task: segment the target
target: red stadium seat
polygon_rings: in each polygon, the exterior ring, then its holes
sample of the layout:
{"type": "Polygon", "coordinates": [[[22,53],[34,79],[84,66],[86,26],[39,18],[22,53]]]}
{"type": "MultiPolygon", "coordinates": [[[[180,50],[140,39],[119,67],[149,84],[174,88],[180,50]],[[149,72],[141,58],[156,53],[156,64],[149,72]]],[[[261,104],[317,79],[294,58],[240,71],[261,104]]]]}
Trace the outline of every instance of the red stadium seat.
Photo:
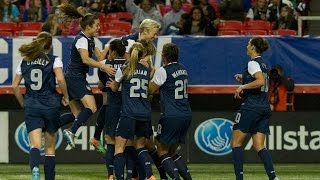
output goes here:
{"type": "Polygon", "coordinates": [[[244,29],[247,30],[263,30],[267,31],[268,34],[271,30],[272,30],[270,22],[266,21],[259,20],[255,20],[253,21],[246,21],[244,24],[244,29]]]}
{"type": "Polygon", "coordinates": [[[42,27],[42,23],[40,22],[23,22],[19,23],[19,29],[20,31],[24,30],[37,31],[41,31],[42,27]]]}
{"type": "Polygon", "coordinates": [[[162,16],[164,16],[166,12],[166,7],[167,9],[166,5],[162,4],[158,4],[159,10],[162,16]]]}
{"type": "Polygon", "coordinates": [[[121,20],[131,22],[132,20],[132,15],[128,12],[115,12],[113,13],[109,13],[106,15],[104,20],[103,23],[107,23],[108,21],[117,20],[121,20]]]}
{"type": "Polygon", "coordinates": [[[22,36],[37,36],[39,32],[40,32],[42,31],[32,30],[21,30],[23,31],[19,31],[19,35],[22,36]]]}
{"type": "Polygon", "coordinates": [[[115,29],[126,32],[126,33],[130,33],[132,28],[132,27],[131,23],[123,21],[115,20],[112,21],[108,23],[104,24],[104,28],[107,29],[115,29]]]}
{"type": "Polygon", "coordinates": [[[11,32],[13,34],[15,34],[15,31],[17,31],[17,24],[12,22],[0,22],[0,31],[4,31],[11,32]]]}
{"type": "Polygon", "coordinates": [[[240,35],[240,32],[239,31],[231,30],[225,30],[223,31],[218,31],[218,35],[220,36],[227,35],[240,35]]]}
{"type": "Polygon", "coordinates": [[[243,23],[240,21],[230,20],[226,20],[228,21],[223,21],[219,23],[218,28],[219,31],[228,31],[226,30],[238,31],[240,34],[243,28],[243,23]]]}
{"type": "Polygon", "coordinates": [[[288,29],[278,29],[280,30],[276,30],[272,31],[272,35],[289,36],[295,36],[297,35],[297,31],[288,29]]]}
{"type": "Polygon", "coordinates": [[[127,12],[118,12],[116,13],[119,20],[123,20],[126,21],[131,22],[133,17],[131,13],[127,12]]]}
{"type": "Polygon", "coordinates": [[[0,31],[0,37],[8,37],[13,36],[13,33],[9,31],[0,31]]]}
{"type": "Polygon", "coordinates": [[[268,35],[268,32],[265,30],[244,30],[243,34],[246,35],[268,35]]]}

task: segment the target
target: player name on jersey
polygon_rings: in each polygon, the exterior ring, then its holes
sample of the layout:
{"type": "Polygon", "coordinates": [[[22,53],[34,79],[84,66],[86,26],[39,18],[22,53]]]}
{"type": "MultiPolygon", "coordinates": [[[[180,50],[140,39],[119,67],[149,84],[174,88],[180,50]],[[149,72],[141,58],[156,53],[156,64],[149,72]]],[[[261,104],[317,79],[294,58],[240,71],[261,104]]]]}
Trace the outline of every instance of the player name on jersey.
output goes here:
{"type": "Polygon", "coordinates": [[[134,75],[140,75],[138,74],[142,75],[147,76],[147,71],[145,70],[137,69],[134,73],[134,75]]]}
{"type": "Polygon", "coordinates": [[[187,71],[185,70],[178,70],[176,71],[171,75],[175,78],[181,75],[187,75],[187,71]]]}
{"type": "Polygon", "coordinates": [[[27,65],[31,65],[38,64],[44,66],[46,66],[49,62],[49,61],[45,59],[38,58],[32,61],[27,61],[27,65]]]}

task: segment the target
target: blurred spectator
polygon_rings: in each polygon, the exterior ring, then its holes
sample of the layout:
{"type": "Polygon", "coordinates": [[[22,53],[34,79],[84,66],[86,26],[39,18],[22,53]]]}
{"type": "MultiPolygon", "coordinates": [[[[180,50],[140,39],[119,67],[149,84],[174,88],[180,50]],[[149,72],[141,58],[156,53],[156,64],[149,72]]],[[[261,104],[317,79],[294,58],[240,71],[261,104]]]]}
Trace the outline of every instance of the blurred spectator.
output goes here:
{"type": "Polygon", "coordinates": [[[163,25],[163,20],[161,14],[153,0],[142,0],[139,6],[136,5],[133,0],[126,0],[126,7],[127,11],[133,14],[132,31],[133,32],[137,32],[139,28],[140,23],[145,19],[149,19],[148,18],[156,21],[161,24],[162,27],[163,25]]]}
{"type": "Polygon", "coordinates": [[[42,27],[42,31],[44,31],[48,32],[53,36],[61,35],[61,31],[62,32],[59,26],[60,26],[58,22],[57,21],[57,15],[55,14],[50,14],[50,16],[49,14],[45,23],[44,23],[42,27]]]}
{"type": "Polygon", "coordinates": [[[169,26],[169,25],[174,24],[180,20],[181,15],[185,13],[181,8],[182,8],[182,4],[181,0],[171,0],[171,4],[172,10],[170,11],[164,16],[163,21],[164,24],[162,28],[161,34],[163,35],[167,35],[167,30],[169,26]]]}
{"type": "Polygon", "coordinates": [[[169,25],[165,31],[164,35],[181,35],[182,33],[183,28],[184,30],[184,26],[186,22],[189,18],[189,14],[186,13],[181,15],[179,20],[176,22],[169,25]]]}
{"type": "Polygon", "coordinates": [[[299,15],[303,16],[307,16],[310,10],[310,1],[312,0],[299,0],[299,2],[296,8],[296,10],[299,14],[299,15]]]}
{"type": "Polygon", "coordinates": [[[256,4],[251,8],[249,10],[247,14],[246,18],[250,20],[262,20],[266,21],[267,19],[267,11],[268,7],[267,2],[266,0],[258,0],[254,3],[256,4]]]}
{"type": "MultiPolygon", "coordinates": [[[[41,0],[42,5],[44,6],[44,3],[48,13],[50,13],[52,8],[52,4],[51,0],[41,0]]],[[[30,5],[30,0],[26,0],[25,3],[25,9],[28,9],[30,5]]]]}
{"type": "MultiPolygon", "coordinates": [[[[198,5],[201,7],[204,14],[210,21],[213,21],[217,19],[216,13],[212,5],[208,3],[208,0],[199,0],[198,2],[200,3],[196,5],[198,5]]],[[[193,4],[195,5],[197,4],[193,4]]]]}
{"type": "Polygon", "coordinates": [[[272,111],[285,111],[289,110],[293,111],[294,109],[293,104],[293,96],[289,97],[288,96],[288,92],[292,92],[294,89],[294,82],[292,79],[288,78],[284,75],[284,71],[281,65],[276,65],[270,70],[269,89],[269,100],[270,106],[272,111]],[[292,103],[292,109],[287,109],[287,105],[288,103],[292,103]]]}
{"type": "Polygon", "coordinates": [[[284,6],[281,10],[281,17],[279,19],[278,25],[278,29],[286,29],[297,30],[298,28],[297,22],[295,18],[293,13],[293,9],[292,9],[288,6],[284,6]]]}
{"type": "Polygon", "coordinates": [[[182,30],[181,34],[186,35],[201,35],[212,36],[217,35],[217,30],[214,26],[204,15],[202,10],[200,6],[197,6],[193,7],[190,13],[190,17],[186,22],[182,30]]]}
{"type": "Polygon", "coordinates": [[[112,12],[125,12],[126,10],[125,4],[125,0],[106,0],[105,4],[103,8],[103,12],[106,14],[112,12]]]}
{"type": "Polygon", "coordinates": [[[3,22],[19,22],[19,18],[20,14],[18,9],[17,6],[11,3],[11,0],[0,0],[0,21],[3,22]]]}
{"type": "Polygon", "coordinates": [[[243,0],[225,0],[221,2],[220,3],[218,7],[220,12],[220,18],[223,20],[233,20],[244,21],[245,17],[245,11],[243,5],[243,0]]]}
{"type": "MultiPolygon", "coordinates": [[[[286,6],[287,5],[281,2],[283,1],[279,0],[271,0],[269,6],[268,5],[267,17],[268,21],[273,22],[277,22],[279,20],[280,16],[280,14],[282,7],[286,6]]],[[[272,28],[275,29],[275,26],[272,28]]]]}
{"type": "Polygon", "coordinates": [[[58,6],[63,4],[67,4],[71,1],[69,0],[58,0],[58,4],[52,7],[52,9],[51,13],[54,14],[59,14],[59,11],[58,6]]]}
{"type": "Polygon", "coordinates": [[[30,0],[29,8],[24,10],[23,21],[26,22],[45,22],[46,19],[48,15],[48,12],[45,6],[43,6],[41,0],[30,0]]]}

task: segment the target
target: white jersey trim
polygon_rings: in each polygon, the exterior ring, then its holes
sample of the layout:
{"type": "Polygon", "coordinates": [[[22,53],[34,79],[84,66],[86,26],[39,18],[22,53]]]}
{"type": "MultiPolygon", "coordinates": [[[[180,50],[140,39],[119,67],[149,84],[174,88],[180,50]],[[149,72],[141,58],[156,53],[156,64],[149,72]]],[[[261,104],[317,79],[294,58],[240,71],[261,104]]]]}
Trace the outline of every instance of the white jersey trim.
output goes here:
{"type": "Polygon", "coordinates": [[[82,37],[78,39],[75,45],[76,48],[79,49],[84,49],[88,50],[88,40],[84,37],[82,37]]]}
{"type": "Polygon", "coordinates": [[[162,67],[160,67],[155,73],[153,78],[152,81],[153,82],[159,86],[161,86],[166,82],[167,76],[166,70],[162,67]]]}
{"type": "Polygon", "coordinates": [[[249,61],[248,64],[248,71],[252,77],[256,72],[260,72],[258,71],[262,72],[262,71],[258,62],[251,60],[253,61],[249,61]]]}
{"type": "Polygon", "coordinates": [[[119,67],[119,69],[117,69],[115,76],[115,81],[119,83],[122,81],[123,75],[122,71],[119,67]]]}

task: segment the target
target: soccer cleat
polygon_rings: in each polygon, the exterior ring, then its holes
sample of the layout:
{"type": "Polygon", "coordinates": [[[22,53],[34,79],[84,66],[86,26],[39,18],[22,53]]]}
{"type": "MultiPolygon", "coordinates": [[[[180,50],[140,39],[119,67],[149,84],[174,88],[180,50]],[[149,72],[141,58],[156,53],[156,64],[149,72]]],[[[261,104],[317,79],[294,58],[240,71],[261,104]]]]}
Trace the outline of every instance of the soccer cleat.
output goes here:
{"type": "Polygon", "coordinates": [[[277,177],[276,176],[274,180],[281,180],[277,177]]]}
{"type": "Polygon", "coordinates": [[[153,175],[148,178],[145,179],[147,180],[156,180],[156,177],[153,175]]]}
{"type": "Polygon", "coordinates": [[[106,151],[101,142],[100,141],[95,139],[96,138],[92,138],[89,140],[89,144],[93,146],[97,152],[103,155],[104,157],[106,153],[106,151]]]}
{"type": "Polygon", "coordinates": [[[64,136],[68,144],[73,150],[75,147],[75,142],[74,140],[75,136],[70,130],[66,129],[63,131],[63,136],[64,136]]]}
{"type": "Polygon", "coordinates": [[[32,180],[40,180],[40,176],[39,167],[35,166],[32,170],[32,180]]]}

